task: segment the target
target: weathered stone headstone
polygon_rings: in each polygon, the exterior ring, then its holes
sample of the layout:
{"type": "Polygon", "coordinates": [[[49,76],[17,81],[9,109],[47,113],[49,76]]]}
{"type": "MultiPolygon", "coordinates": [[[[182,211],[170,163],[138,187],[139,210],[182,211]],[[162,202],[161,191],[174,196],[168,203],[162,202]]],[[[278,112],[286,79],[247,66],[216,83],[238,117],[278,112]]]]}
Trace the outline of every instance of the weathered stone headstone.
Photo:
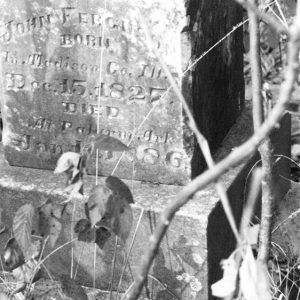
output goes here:
{"type": "MultiPolygon", "coordinates": [[[[2,22],[0,37],[2,90],[1,96],[4,125],[3,141],[6,157],[11,165],[52,169],[61,153],[67,151],[79,151],[86,138],[99,132],[117,138],[127,145],[131,141],[131,149],[121,160],[114,174],[119,177],[173,184],[183,184],[203,168],[203,161],[196,150],[192,135],[187,126],[182,106],[172,90],[168,90],[169,84],[156,58],[147,48],[143,31],[140,25],[136,8],[140,7],[143,17],[149,22],[155,45],[181,87],[183,93],[193,110],[199,126],[215,149],[229,130],[240,110],[243,97],[241,31],[237,31],[208,55],[195,70],[182,74],[194,59],[225,35],[241,18],[241,9],[231,1],[216,1],[114,0],[107,1],[93,0],[79,1],[43,0],[35,1],[23,0],[15,1],[1,0],[2,22]]],[[[99,151],[99,174],[110,175],[122,153],[99,151]]],[[[96,153],[89,163],[89,171],[94,174],[96,166],[96,153]]]]}

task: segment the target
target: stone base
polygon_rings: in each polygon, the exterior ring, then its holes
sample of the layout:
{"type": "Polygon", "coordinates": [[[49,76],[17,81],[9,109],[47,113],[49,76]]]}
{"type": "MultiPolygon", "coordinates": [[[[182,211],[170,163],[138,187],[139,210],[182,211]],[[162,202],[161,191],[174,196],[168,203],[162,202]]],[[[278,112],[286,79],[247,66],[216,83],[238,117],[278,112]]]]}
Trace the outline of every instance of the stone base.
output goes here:
{"type": "MultiPolygon", "coordinates": [[[[197,193],[195,197],[177,213],[162,244],[151,270],[148,282],[148,290],[151,294],[151,299],[189,299],[193,296],[199,300],[212,299],[210,295],[210,285],[221,277],[222,273],[219,264],[221,259],[228,257],[235,247],[235,241],[213,185],[197,193]]],[[[8,166],[1,151],[0,164],[0,201],[3,212],[3,221],[8,229],[6,233],[0,235],[0,246],[2,250],[11,233],[12,218],[18,207],[29,202],[36,206],[40,205],[48,198],[58,202],[65,200],[67,196],[64,192],[65,175],[55,175],[49,171],[8,166]]],[[[129,258],[130,267],[126,269],[122,285],[122,292],[129,286],[138,269],[150,235],[156,225],[160,213],[166,206],[169,201],[173,201],[175,196],[181,188],[177,186],[157,185],[135,181],[126,181],[133,194],[135,203],[132,207],[134,218],[131,233],[125,246],[121,244],[117,247],[115,271],[113,290],[116,290],[122,269],[125,254],[129,249],[138,218],[142,212],[143,216],[129,258]]],[[[229,197],[236,220],[239,222],[243,207],[245,178],[258,157],[254,156],[246,163],[230,170],[221,180],[227,189],[229,197]]],[[[75,270],[79,261],[76,279],[83,285],[92,286],[93,282],[94,256],[94,245],[77,242],[73,243],[75,265],[75,270]]],[[[103,290],[109,290],[111,277],[115,238],[111,237],[109,241],[102,250],[96,249],[96,286],[103,290]]],[[[216,160],[220,159],[234,147],[246,140],[250,133],[251,121],[248,110],[240,119],[223,143],[223,148],[217,153],[216,160]]],[[[73,219],[75,222],[84,216],[84,208],[83,204],[86,199],[79,199],[68,205],[63,218],[64,224],[57,245],[67,242],[74,236],[73,231],[74,223],[71,223],[73,208],[75,212],[73,219]]],[[[68,245],[49,258],[46,265],[52,275],[61,274],[70,274],[71,257],[72,247],[68,245]]],[[[290,123],[288,114],[284,119],[280,130],[274,133],[278,136],[275,154],[283,154],[289,156],[290,123]]],[[[276,186],[282,187],[276,191],[279,201],[289,188],[289,182],[278,176],[276,186]]],[[[278,174],[289,177],[289,162],[283,159],[277,164],[278,174]]],[[[89,192],[95,183],[95,178],[91,176],[85,176],[85,191],[89,192]]],[[[99,183],[104,182],[105,178],[99,178],[99,183]]]]}

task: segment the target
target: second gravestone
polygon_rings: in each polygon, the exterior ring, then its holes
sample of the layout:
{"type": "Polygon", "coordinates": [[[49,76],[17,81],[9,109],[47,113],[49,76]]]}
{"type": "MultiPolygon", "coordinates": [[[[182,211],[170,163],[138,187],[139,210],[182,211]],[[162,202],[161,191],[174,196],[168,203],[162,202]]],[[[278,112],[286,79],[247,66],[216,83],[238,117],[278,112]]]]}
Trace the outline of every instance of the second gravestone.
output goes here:
{"type": "MultiPolygon", "coordinates": [[[[99,0],[73,1],[44,0],[38,1],[20,0],[13,5],[7,0],[0,0],[2,15],[2,24],[0,33],[2,90],[1,96],[4,125],[3,141],[6,157],[11,165],[39,168],[53,169],[59,156],[65,151],[79,151],[86,139],[98,132],[118,139],[132,149],[122,157],[114,174],[122,178],[142,180],[170,184],[183,184],[203,169],[204,164],[196,149],[192,135],[187,126],[182,106],[172,90],[155,56],[147,48],[143,31],[139,23],[137,6],[149,25],[154,43],[182,90],[193,111],[198,124],[215,150],[234,122],[241,108],[243,96],[241,30],[236,32],[209,54],[195,70],[183,73],[193,60],[215,43],[241,20],[241,9],[231,1],[190,1],[176,0],[172,1],[118,0],[109,1],[99,0]]],[[[122,154],[118,152],[99,151],[99,175],[110,175],[122,154]]],[[[89,171],[94,174],[96,166],[96,153],[89,163],[89,171]]]]}

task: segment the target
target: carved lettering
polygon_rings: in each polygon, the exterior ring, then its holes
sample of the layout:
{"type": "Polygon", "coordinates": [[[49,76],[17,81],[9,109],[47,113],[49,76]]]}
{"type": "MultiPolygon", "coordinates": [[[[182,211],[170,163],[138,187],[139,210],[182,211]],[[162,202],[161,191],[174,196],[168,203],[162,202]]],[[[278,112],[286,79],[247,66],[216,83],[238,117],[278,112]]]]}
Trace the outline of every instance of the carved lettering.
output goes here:
{"type": "Polygon", "coordinates": [[[72,127],[72,122],[64,121],[61,123],[61,127],[62,131],[64,131],[72,127]]]}
{"type": "Polygon", "coordinates": [[[84,134],[85,132],[85,128],[83,127],[77,127],[76,130],[77,133],[80,134],[84,134]]]}
{"type": "Polygon", "coordinates": [[[41,65],[41,63],[42,55],[40,54],[34,53],[36,54],[32,54],[28,56],[27,61],[26,63],[30,65],[36,66],[37,67],[41,65]]]}
{"type": "Polygon", "coordinates": [[[51,120],[47,118],[42,118],[30,117],[25,125],[26,126],[33,129],[38,130],[48,131],[52,131],[55,129],[55,125],[52,120],[51,120]]]}
{"type": "Polygon", "coordinates": [[[142,64],[142,69],[140,74],[139,77],[145,77],[159,79],[161,76],[162,71],[161,68],[157,68],[154,64],[154,66],[151,66],[147,64],[142,64]]]}
{"type": "Polygon", "coordinates": [[[25,83],[25,79],[24,75],[20,74],[11,73],[7,73],[5,74],[6,82],[6,88],[7,90],[14,89],[21,89],[24,87],[25,83]]]}
{"type": "Polygon", "coordinates": [[[115,107],[112,107],[108,106],[107,105],[106,110],[107,117],[117,117],[119,114],[119,108],[115,107]]]}
{"type": "MultiPolygon", "coordinates": [[[[153,105],[163,97],[168,83],[156,59],[149,55],[145,45],[145,35],[137,20],[124,11],[124,17],[110,8],[105,12],[102,6],[97,8],[97,13],[90,13],[96,9],[79,2],[63,6],[52,3],[44,9],[35,9],[16,14],[16,20],[8,19],[2,28],[0,37],[3,72],[5,78],[4,87],[10,91],[3,101],[15,97],[17,106],[8,106],[12,114],[18,113],[18,124],[13,129],[17,131],[11,143],[17,150],[32,151],[30,159],[35,155],[42,158],[41,153],[47,153],[51,159],[67,151],[79,151],[82,143],[90,136],[99,133],[119,139],[125,144],[132,140],[135,130],[138,129],[131,145],[132,149],[125,154],[124,164],[127,168],[131,161],[137,160],[149,168],[150,175],[158,164],[165,172],[182,167],[184,156],[181,152],[181,141],[177,134],[180,130],[180,126],[177,122],[177,115],[180,111],[177,99],[168,99],[153,115],[147,114],[153,105]],[[143,128],[138,126],[148,116],[143,128]],[[169,109],[172,100],[174,104],[174,110],[169,109]],[[101,54],[100,48],[103,52],[103,60],[100,65],[101,54]],[[105,36],[101,35],[105,28],[105,36]]],[[[105,169],[120,157],[109,151],[99,151],[104,164],[105,169]]],[[[171,64],[169,56],[168,63],[173,71],[178,67],[177,63],[171,64]]],[[[157,42],[161,52],[165,50],[165,46],[157,42]]]]}
{"type": "Polygon", "coordinates": [[[96,47],[103,47],[108,48],[110,45],[110,41],[107,37],[103,42],[103,38],[99,36],[89,35],[82,35],[78,33],[74,35],[68,34],[62,34],[60,37],[60,45],[63,47],[71,47],[75,45],[75,44],[88,46],[93,48],[96,47]]]}
{"type": "Polygon", "coordinates": [[[35,144],[35,148],[37,151],[38,152],[46,152],[47,150],[47,148],[45,144],[40,142],[36,142],[35,144]]]}
{"type": "Polygon", "coordinates": [[[19,137],[13,137],[11,141],[11,142],[13,145],[21,150],[28,150],[30,149],[30,145],[31,137],[30,135],[23,135],[19,137]]]}
{"type": "Polygon", "coordinates": [[[179,152],[171,152],[166,155],[166,161],[167,165],[168,165],[175,168],[179,168],[182,164],[182,154],[179,152]]]}
{"type": "Polygon", "coordinates": [[[62,147],[59,145],[54,144],[50,144],[49,149],[52,154],[61,155],[63,152],[62,147]]]}
{"type": "Polygon", "coordinates": [[[62,10],[62,21],[64,25],[67,21],[71,20],[71,14],[70,16],[71,11],[75,9],[75,7],[63,7],[62,10]]]}
{"type": "Polygon", "coordinates": [[[152,148],[148,148],[144,150],[144,153],[143,162],[153,165],[158,163],[159,162],[159,158],[160,156],[158,150],[152,148]]]}
{"type": "Polygon", "coordinates": [[[64,111],[62,112],[66,113],[70,113],[73,114],[77,112],[77,105],[76,103],[66,102],[62,102],[62,106],[64,107],[64,111]]]}
{"type": "Polygon", "coordinates": [[[0,36],[0,41],[3,42],[10,42],[13,37],[15,36],[19,36],[32,32],[33,30],[40,29],[44,27],[49,26],[52,21],[52,16],[49,14],[45,15],[43,15],[25,20],[24,22],[17,22],[13,20],[11,20],[4,25],[5,27],[5,32],[1,35],[0,36]]]}
{"type": "Polygon", "coordinates": [[[114,62],[109,62],[107,68],[107,73],[110,74],[115,74],[118,70],[119,72],[120,67],[118,63],[114,62]]]}
{"type": "Polygon", "coordinates": [[[110,87],[111,90],[110,95],[113,98],[119,99],[123,97],[124,87],[122,84],[118,83],[113,83],[110,87]]]}
{"type": "Polygon", "coordinates": [[[18,62],[18,60],[16,56],[16,55],[11,54],[9,51],[4,51],[6,52],[3,52],[4,59],[4,63],[15,64],[19,63],[18,62]]]}
{"type": "Polygon", "coordinates": [[[130,86],[129,89],[130,92],[129,101],[140,100],[146,99],[145,98],[145,91],[143,87],[141,86],[130,86]]]}

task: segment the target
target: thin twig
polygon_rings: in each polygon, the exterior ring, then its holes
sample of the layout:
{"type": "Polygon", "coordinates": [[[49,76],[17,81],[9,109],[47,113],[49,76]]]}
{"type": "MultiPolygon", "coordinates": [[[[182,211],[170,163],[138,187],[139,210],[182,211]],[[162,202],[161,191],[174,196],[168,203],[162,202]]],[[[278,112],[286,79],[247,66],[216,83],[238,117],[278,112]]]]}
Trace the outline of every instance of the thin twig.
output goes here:
{"type": "Polygon", "coordinates": [[[243,214],[241,220],[240,231],[245,238],[245,236],[247,227],[248,227],[252,217],[255,205],[256,200],[259,194],[261,183],[262,173],[261,168],[258,168],[254,170],[252,177],[249,194],[248,197],[245,208],[244,207],[243,214]]]}
{"type": "Polygon", "coordinates": [[[245,9],[250,10],[258,17],[275,29],[277,32],[282,33],[289,35],[289,31],[287,27],[285,26],[275,18],[271,15],[261,10],[255,5],[250,1],[244,0],[234,0],[238,3],[244,7],[245,9]]]}
{"type": "MultiPolygon", "coordinates": [[[[259,20],[256,14],[250,9],[248,9],[249,23],[250,47],[250,59],[251,71],[252,93],[252,98],[253,122],[254,132],[258,130],[263,122],[264,116],[263,106],[262,99],[262,75],[260,53],[260,39],[259,20]]],[[[257,0],[250,0],[253,4],[257,3],[257,0]]]]}
{"type": "Polygon", "coordinates": [[[287,19],[284,14],[282,10],[281,5],[280,5],[278,0],[275,0],[276,5],[280,15],[281,15],[281,19],[284,25],[288,28],[288,24],[287,19]]]}
{"type": "Polygon", "coordinates": [[[169,289],[167,285],[162,282],[157,278],[154,276],[150,274],[148,274],[148,277],[160,284],[162,288],[168,292],[172,297],[178,300],[182,299],[178,297],[173,291],[169,289]]]}
{"type": "Polygon", "coordinates": [[[234,150],[226,157],[212,168],[204,172],[198,176],[188,184],[178,193],[173,201],[165,208],[160,217],[159,222],[150,240],[150,244],[146,250],[134,284],[126,292],[126,299],[134,300],[137,299],[143,287],[144,279],[147,275],[166,231],[175,214],[183,205],[187,203],[196,192],[204,188],[209,184],[217,180],[230,169],[239,164],[253,154],[263,140],[273,129],[284,115],[286,106],[290,98],[298,70],[298,61],[300,30],[300,23],[298,19],[291,28],[291,37],[289,47],[285,81],[282,83],[279,96],[279,100],[270,113],[268,117],[257,132],[243,144],[234,150]]]}

